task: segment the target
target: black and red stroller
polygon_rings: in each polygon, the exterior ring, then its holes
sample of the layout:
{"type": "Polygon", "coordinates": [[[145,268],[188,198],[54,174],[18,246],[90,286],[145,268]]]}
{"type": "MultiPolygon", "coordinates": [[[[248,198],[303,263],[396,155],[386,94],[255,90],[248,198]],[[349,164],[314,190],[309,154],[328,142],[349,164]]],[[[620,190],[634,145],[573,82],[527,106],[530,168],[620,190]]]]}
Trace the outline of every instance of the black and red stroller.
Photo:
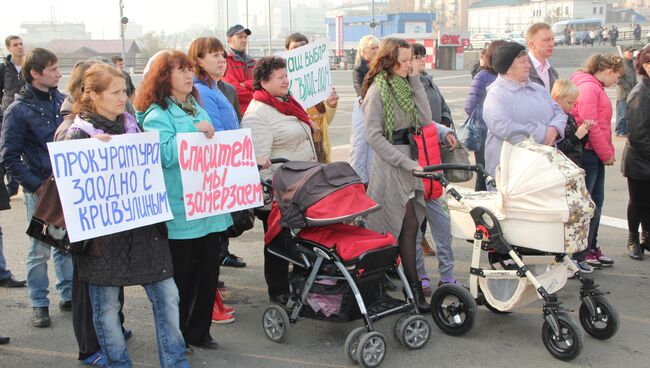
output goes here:
{"type": "MultiPolygon", "coordinates": [[[[292,293],[286,306],[272,305],[265,310],[263,316],[263,329],[269,339],[278,343],[286,340],[289,324],[297,323],[301,317],[335,321],[350,321],[362,318],[365,326],[351,330],[344,344],[344,351],[348,358],[364,367],[375,367],[380,365],[386,355],[386,338],[373,329],[372,322],[389,315],[404,313],[395,324],[394,333],[398,341],[409,349],[419,349],[427,344],[431,331],[429,322],[419,314],[410,288],[404,287],[405,301],[384,297],[380,281],[388,270],[396,270],[403,284],[408,285],[399,261],[397,243],[391,234],[382,234],[349,224],[354,218],[379,209],[380,205],[366,195],[364,185],[346,161],[327,164],[292,161],[279,167],[273,177],[272,192],[275,201],[269,215],[265,243],[270,254],[290,262],[294,266],[289,278],[292,293]],[[286,239],[279,242],[277,238],[286,239]]],[[[268,191],[272,183],[263,183],[268,191]]]]}

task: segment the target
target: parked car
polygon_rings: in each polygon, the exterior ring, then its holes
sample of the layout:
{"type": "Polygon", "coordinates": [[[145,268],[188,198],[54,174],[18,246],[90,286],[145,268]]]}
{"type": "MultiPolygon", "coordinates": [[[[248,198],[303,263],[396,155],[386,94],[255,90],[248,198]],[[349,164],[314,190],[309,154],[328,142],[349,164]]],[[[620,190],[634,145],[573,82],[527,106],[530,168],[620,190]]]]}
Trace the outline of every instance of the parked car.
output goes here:
{"type": "Polygon", "coordinates": [[[524,46],[527,46],[525,38],[523,32],[508,32],[504,34],[504,39],[510,42],[516,42],[524,46]]]}
{"type": "Polygon", "coordinates": [[[497,40],[502,39],[490,33],[475,33],[470,36],[470,42],[468,48],[470,50],[479,49],[488,47],[491,42],[497,40]]]}

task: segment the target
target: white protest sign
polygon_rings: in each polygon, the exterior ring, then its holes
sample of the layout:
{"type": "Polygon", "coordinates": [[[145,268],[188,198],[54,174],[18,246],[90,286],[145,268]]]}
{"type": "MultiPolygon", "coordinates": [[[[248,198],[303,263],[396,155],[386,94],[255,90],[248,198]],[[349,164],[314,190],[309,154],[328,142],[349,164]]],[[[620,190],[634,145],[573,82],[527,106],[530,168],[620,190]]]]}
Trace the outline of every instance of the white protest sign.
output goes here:
{"type": "Polygon", "coordinates": [[[114,135],[108,143],[95,138],[74,140],[48,143],[49,154],[61,202],[69,238],[73,242],[98,237],[169,220],[173,217],[168,201],[160,160],[160,148],[158,133],[147,133],[114,135]]]}
{"type": "Polygon", "coordinates": [[[176,137],[186,216],[188,221],[244,209],[258,207],[263,205],[263,197],[259,174],[257,167],[250,129],[233,130],[216,132],[212,139],[208,139],[204,133],[179,133],[176,137]]]}
{"type": "Polygon", "coordinates": [[[284,58],[287,64],[286,68],[290,82],[289,89],[292,95],[301,105],[305,109],[313,106],[326,99],[332,91],[332,85],[329,61],[326,42],[320,42],[318,43],[311,43],[289,51],[279,52],[274,55],[284,58]]]}

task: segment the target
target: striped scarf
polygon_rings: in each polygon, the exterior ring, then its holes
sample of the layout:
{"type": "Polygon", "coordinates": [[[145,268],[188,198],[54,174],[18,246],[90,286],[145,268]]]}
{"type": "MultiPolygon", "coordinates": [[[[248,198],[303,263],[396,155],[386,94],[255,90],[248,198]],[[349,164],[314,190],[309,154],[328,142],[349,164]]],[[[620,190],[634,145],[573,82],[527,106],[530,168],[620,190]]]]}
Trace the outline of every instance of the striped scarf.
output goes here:
{"type": "Polygon", "coordinates": [[[392,135],[394,126],[395,114],[393,110],[393,97],[397,103],[397,106],[408,115],[412,115],[414,128],[419,127],[417,112],[413,98],[414,94],[413,89],[407,79],[394,74],[390,79],[387,79],[387,74],[384,70],[376,75],[375,81],[378,85],[383,104],[384,116],[384,134],[388,141],[392,142],[392,135]]]}

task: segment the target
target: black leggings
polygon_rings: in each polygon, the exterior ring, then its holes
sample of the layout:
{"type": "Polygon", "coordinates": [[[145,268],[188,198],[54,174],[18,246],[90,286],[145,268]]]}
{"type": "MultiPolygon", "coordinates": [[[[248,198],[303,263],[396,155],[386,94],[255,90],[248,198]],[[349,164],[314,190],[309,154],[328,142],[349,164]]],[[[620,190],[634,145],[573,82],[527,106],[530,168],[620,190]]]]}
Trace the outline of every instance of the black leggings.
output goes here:
{"type": "Polygon", "coordinates": [[[629,201],[627,211],[628,228],[630,232],[637,232],[640,224],[644,232],[650,231],[650,191],[647,190],[650,188],[650,180],[639,180],[628,178],[629,201]]]}
{"type": "Polygon", "coordinates": [[[417,218],[414,207],[414,200],[410,199],[406,205],[404,218],[402,223],[402,227],[398,238],[398,242],[402,264],[407,278],[411,283],[417,281],[418,279],[416,267],[416,243],[417,233],[420,227],[417,218]]]}

